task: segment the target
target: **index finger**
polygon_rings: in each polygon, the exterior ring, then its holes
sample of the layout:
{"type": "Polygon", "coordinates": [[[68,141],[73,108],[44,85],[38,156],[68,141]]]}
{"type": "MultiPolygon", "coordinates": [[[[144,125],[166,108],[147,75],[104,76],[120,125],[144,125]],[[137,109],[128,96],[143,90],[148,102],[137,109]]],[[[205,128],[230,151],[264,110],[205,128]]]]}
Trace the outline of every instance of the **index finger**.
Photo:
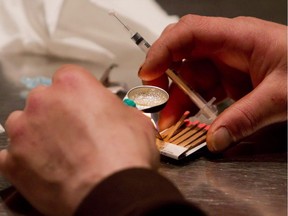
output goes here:
{"type": "Polygon", "coordinates": [[[255,47],[255,39],[261,38],[261,31],[263,34],[263,25],[266,23],[255,18],[238,18],[234,19],[215,17],[208,17],[192,15],[186,15],[180,19],[178,23],[169,28],[169,31],[164,31],[157,41],[152,45],[147,55],[146,59],[139,72],[139,76],[142,80],[149,81],[153,80],[163,75],[169,66],[174,62],[178,62],[184,59],[199,58],[203,57],[216,58],[233,67],[245,72],[249,66],[248,61],[249,56],[255,47]]]}

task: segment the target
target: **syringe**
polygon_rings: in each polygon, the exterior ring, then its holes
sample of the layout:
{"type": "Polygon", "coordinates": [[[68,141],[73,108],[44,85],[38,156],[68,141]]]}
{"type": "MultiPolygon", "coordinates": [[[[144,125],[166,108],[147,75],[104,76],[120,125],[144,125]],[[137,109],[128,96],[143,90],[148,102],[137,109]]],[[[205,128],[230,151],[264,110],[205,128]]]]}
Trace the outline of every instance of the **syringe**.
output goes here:
{"type": "MultiPolygon", "coordinates": [[[[208,102],[206,102],[199,94],[192,90],[190,88],[173,70],[169,69],[168,68],[165,72],[170,79],[175,83],[179,86],[178,87],[184,91],[200,110],[196,116],[197,116],[208,123],[208,124],[212,122],[217,116],[218,111],[216,106],[212,104],[216,99],[217,98],[213,98],[208,102]]],[[[150,44],[137,32],[133,31],[130,27],[122,22],[118,17],[115,12],[110,12],[109,14],[115,17],[125,28],[130,34],[131,38],[134,42],[143,52],[148,53],[149,47],[150,49],[150,44]]]]}

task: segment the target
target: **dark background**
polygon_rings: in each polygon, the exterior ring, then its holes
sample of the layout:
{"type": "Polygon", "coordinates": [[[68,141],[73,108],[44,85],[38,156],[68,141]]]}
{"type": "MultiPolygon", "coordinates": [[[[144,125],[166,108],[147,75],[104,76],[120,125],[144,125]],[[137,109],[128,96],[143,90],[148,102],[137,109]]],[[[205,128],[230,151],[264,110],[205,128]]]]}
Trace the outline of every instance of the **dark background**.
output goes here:
{"type": "Polygon", "coordinates": [[[190,14],[191,13],[200,15],[211,16],[231,17],[244,16],[251,16],[267,20],[276,22],[287,25],[287,0],[155,0],[171,15],[179,15],[180,17],[186,14],[190,14]]]}

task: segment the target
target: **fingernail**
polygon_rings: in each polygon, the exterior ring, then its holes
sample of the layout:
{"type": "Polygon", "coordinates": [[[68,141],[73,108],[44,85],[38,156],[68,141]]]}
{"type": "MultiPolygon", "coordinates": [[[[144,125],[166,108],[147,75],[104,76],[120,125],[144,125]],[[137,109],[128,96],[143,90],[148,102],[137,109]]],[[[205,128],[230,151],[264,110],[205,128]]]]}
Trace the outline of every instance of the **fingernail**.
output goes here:
{"type": "Polygon", "coordinates": [[[233,143],[233,139],[228,131],[225,127],[221,127],[215,131],[212,135],[210,139],[209,146],[213,148],[211,150],[215,152],[219,152],[224,150],[233,143]]]}

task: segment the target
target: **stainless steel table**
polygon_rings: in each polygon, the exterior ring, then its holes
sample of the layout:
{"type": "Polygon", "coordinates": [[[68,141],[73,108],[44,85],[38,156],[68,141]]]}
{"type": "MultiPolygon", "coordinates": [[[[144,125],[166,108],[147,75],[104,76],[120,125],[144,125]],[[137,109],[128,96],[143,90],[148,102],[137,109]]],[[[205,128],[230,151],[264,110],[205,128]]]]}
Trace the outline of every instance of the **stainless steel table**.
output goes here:
{"type": "MultiPolygon", "coordinates": [[[[174,161],[162,157],[160,171],[164,175],[171,179],[189,200],[200,206],[208,215],[223,216],[227,215],[244,216],[283,216],[287,215],[287,160],[286,139],[287,129],[286,124],[276,126],[264,130],[257,135],[248,139],[221,155],[212,155],[208,151],[204,150],[193,156],[182,161],[174,161]]],[[[25,103],[20,93],[24,88],[15,80],[11,81],[8,74],[16,71],[6,71],[0,70],[0,121],[2,125],[11,111],[23,108],[25,103]]],[[[18,215],[14,212],[9,210],[1,202],[0,209],[0,215],[18,215]]],[[[9,183],[5,179],[1,178],[0,185],[1,190],[8,187],[9,183]]],[[[4,133],[0,137],[0,146],[5,146],[7,137],[4,133]]],[[[52,63],[47,60],[47,64],[52,63]]]]}

